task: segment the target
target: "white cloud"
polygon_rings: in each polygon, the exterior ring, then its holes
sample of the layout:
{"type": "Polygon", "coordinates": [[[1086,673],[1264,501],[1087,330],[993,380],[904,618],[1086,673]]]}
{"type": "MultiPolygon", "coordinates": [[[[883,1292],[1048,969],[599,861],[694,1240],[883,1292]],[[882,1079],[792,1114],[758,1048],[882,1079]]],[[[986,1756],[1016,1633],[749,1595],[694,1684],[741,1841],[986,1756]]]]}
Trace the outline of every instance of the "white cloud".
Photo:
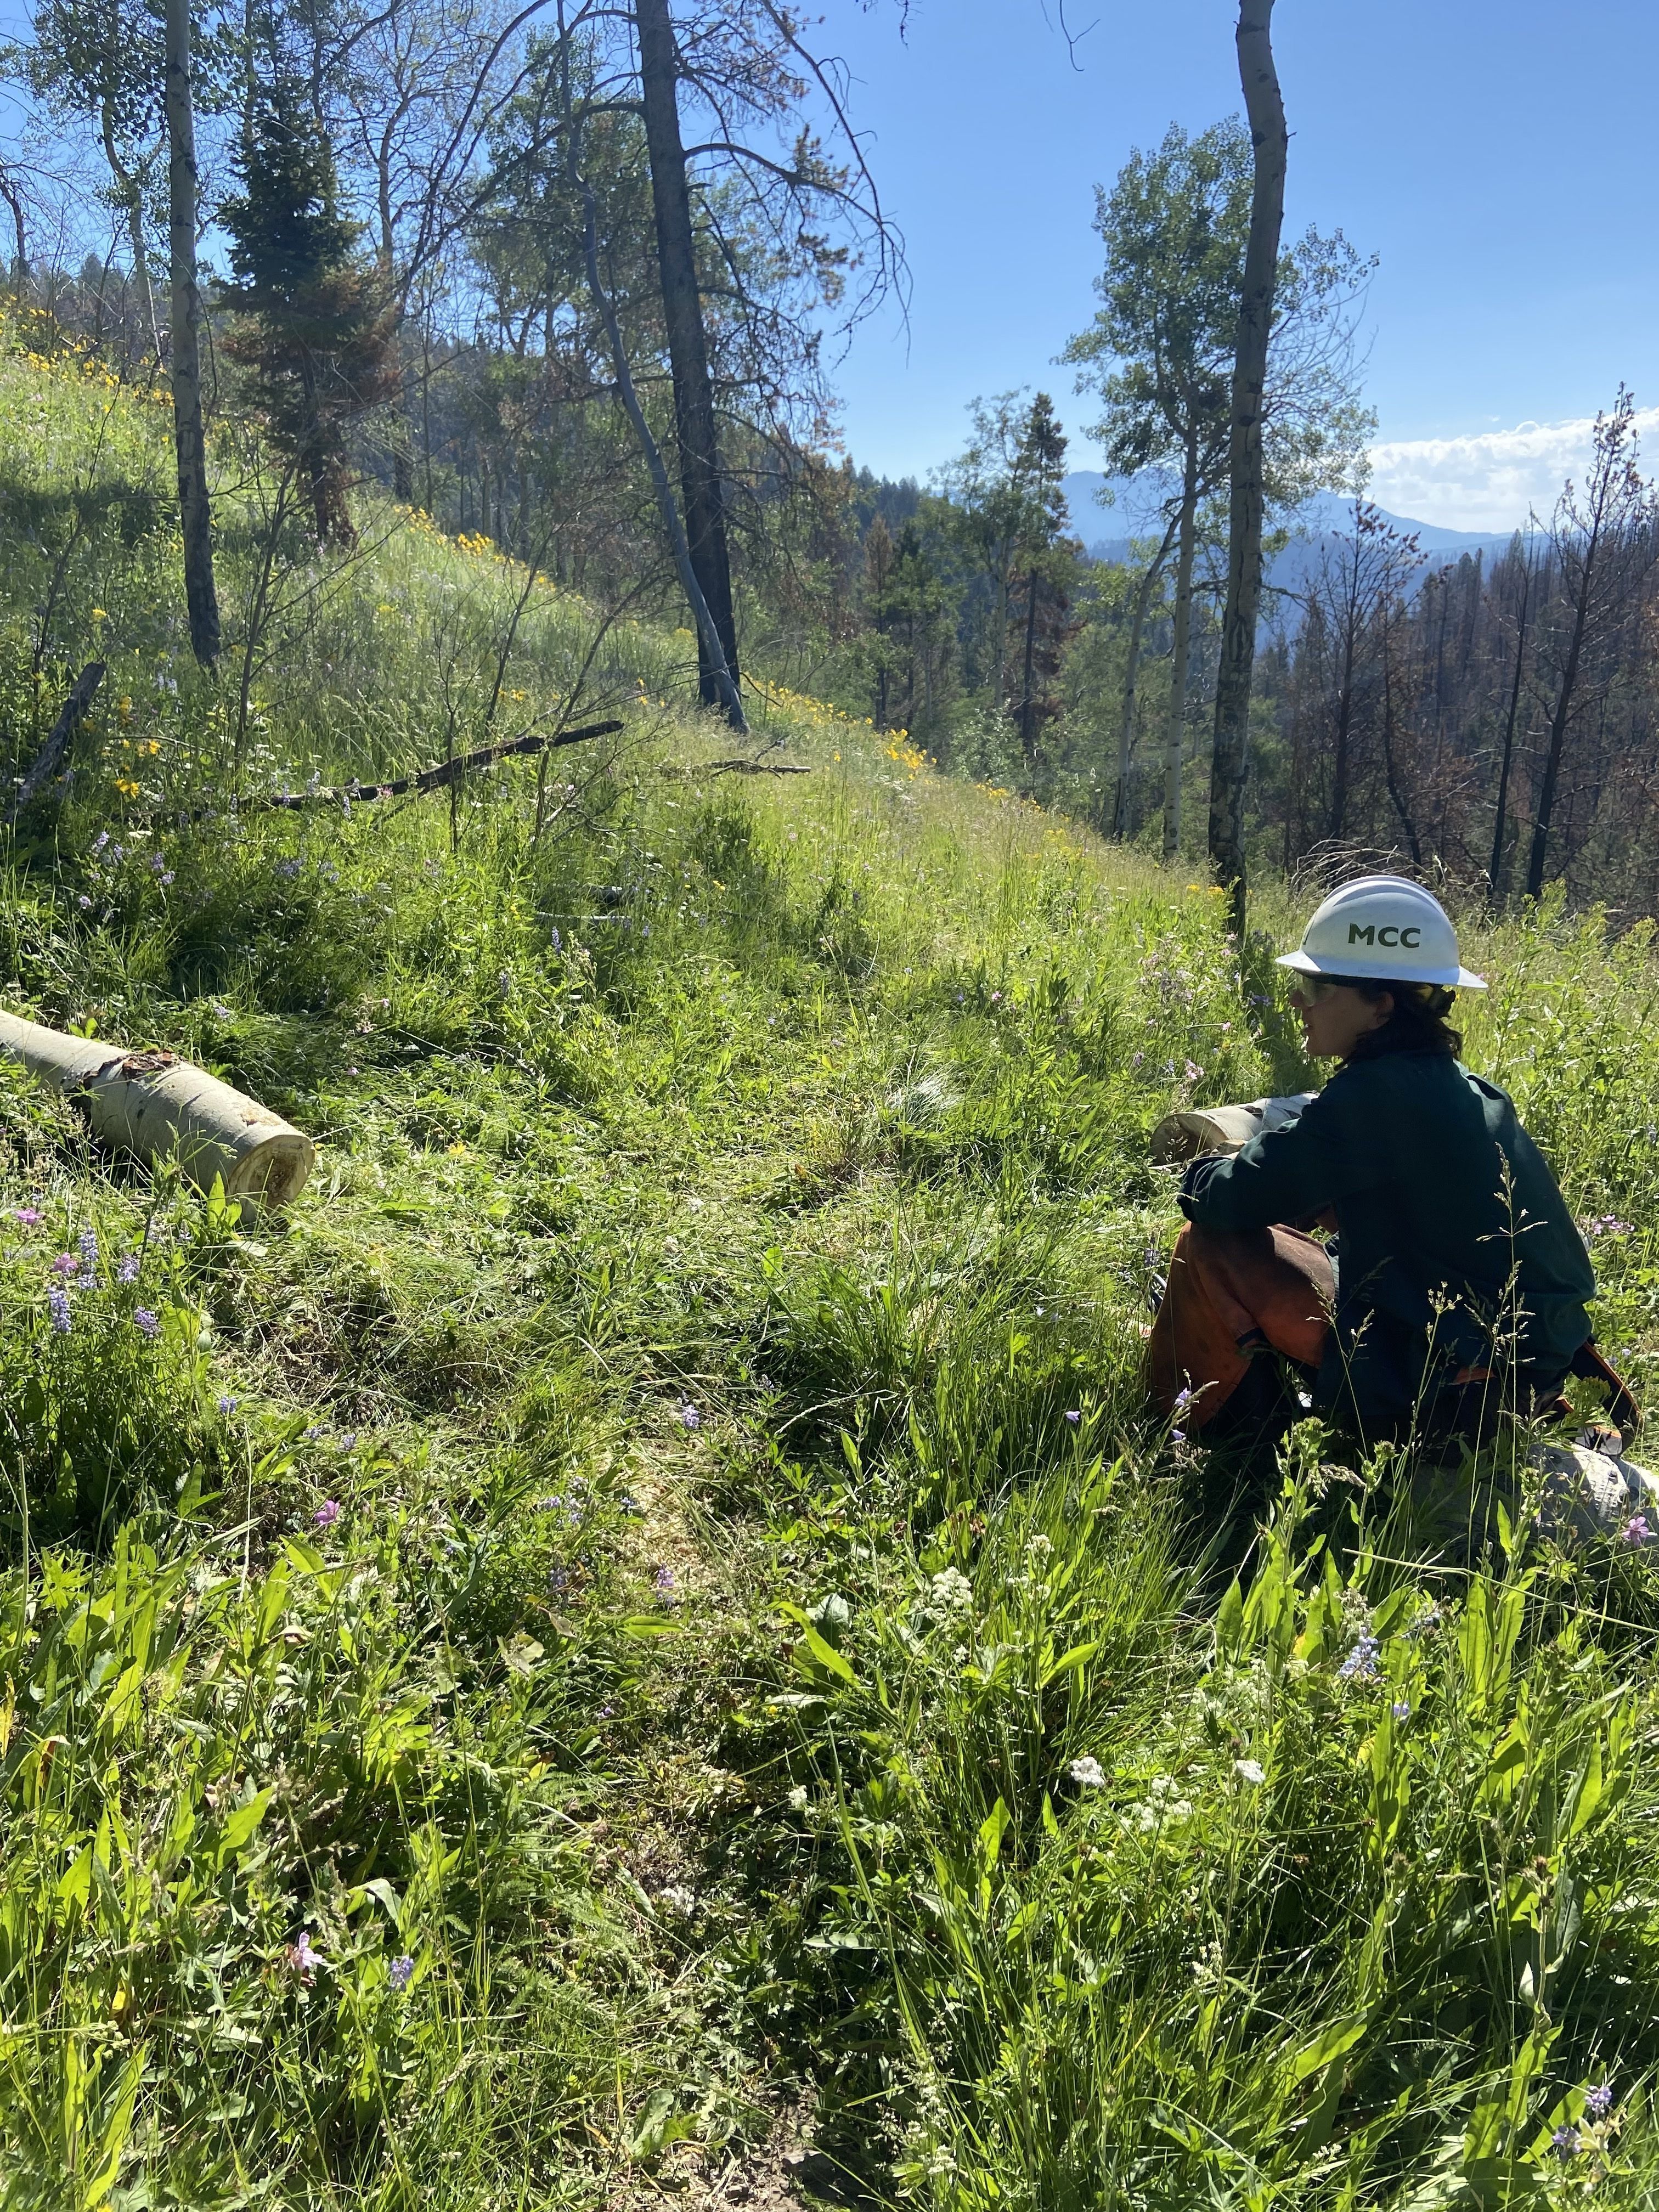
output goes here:
{"type": "MultiPolygon", "coordinates": [[[[1582,483],[1590,450],[1593,419],[1584,418],[1553,424],[1524,422],[1513,428],[1455,438],[1402,441],[1378,445],[1370,450],[1372,472],[1367,495],[1389,512],[1443,526],[1473,531],[1504,532],[1524,525],[1530,508],[1547,517],[1567,477],[1582,483]]],[[[1659,432],[1659,408],[1638,410],[1634,421],[1638,432],[1659,432]]]]}

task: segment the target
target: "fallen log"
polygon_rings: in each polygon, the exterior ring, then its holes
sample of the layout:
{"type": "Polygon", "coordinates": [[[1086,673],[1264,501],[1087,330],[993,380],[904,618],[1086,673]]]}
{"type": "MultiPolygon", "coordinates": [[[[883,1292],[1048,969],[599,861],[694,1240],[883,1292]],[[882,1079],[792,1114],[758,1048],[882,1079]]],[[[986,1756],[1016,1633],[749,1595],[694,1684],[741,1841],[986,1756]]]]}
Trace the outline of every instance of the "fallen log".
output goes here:
{"type": "Polygon", "coordinates": [[[611,720],[571,731],[550,733],[533,732],[464,755],[386,783],[366,785],[355,781],[346,785],[309,788],[302,793],[270,794],[244,801],[244,811],[286,810],[366,803],[443,788],[471,772],[510,757],[560,749],[623,731],[624,723],[611,720]]]}
{"type": "Polygon", "coordinates": [[[205,1190],[220,1178],[227,1197],[277,1211],[294,1200],[309,1176],[316,1151],[311,1140],[276,1114],[168,1051],[131,1051],[106,1039],[73,1037],[0,1011],[0,1049],[84,1113],[94,1138],[149,1164],[175,1158],[189,1182],[205,1190]]]}

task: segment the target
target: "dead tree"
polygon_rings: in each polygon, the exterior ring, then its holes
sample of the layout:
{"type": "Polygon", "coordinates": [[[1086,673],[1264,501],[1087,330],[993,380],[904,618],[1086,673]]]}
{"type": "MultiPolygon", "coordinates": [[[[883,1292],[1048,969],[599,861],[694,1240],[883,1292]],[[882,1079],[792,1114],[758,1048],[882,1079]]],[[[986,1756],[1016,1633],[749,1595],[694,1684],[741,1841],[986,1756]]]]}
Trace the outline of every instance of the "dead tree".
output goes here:
{"type": "Polygon", "coordinates": [[[216,664],[221,648],[221,628],[214,570],[203,412],[199,337],[203,316],[196,259],[198,191],[191,73],[190,0],[166,0],[165,109],[169,151],[169,213],[171,360],[175,445],[188,615],[192,649],[198,662],[210,668],[216,664]]]}
{"type": "Polygon", "coordinates": [[[1621,386],[1613,411],[1597,416],[1589,481],[1582,496],[1569,484],[1558,504],[1551,531],[1556,562],[1565,585],[1567,620],[1565,638],[1560,640],[1525,890],[1528,897],[1540,897],[1567,736],[1580,711],[1602,698],[1616,668],[1618,638],[1635,603],[1634,586],[1653,566],[1658,549],[1653,496],[1638,473],[1634,459],[1634,399],[1621,386]]]}
{"type": "Polygon", "coordinates": [[[1209,851],[1218,879],[1229,893],[1232,928],[1241,949],[1244,942],[1247,890],[1243,808],[1248,769],[1249,712],[1261,586],[1264,490],[1262,415],[1282,226],[1288,135],[1270,39],[1273,0],[1241,0],[1236,45],[1255,160],[1255,179],[1232,386],[1230,466],[1231,494],[1227,585],[1217,691],[1209,823],[1209,851]]]}

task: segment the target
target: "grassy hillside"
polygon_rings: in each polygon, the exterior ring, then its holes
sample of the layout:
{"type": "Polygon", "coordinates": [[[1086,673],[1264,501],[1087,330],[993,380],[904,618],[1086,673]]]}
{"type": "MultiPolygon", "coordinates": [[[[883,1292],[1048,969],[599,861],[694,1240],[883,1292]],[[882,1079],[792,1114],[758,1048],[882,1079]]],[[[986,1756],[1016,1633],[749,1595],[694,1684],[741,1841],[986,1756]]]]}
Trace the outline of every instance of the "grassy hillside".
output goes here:
{"type": "MultiPolygon", "coordinates": [[[[1379,1516],[1387,1467],[1334,1470],[1312,1425],[1297,1433],[1276,1531],[1247,1593],[1206,1566],[1194,1455],[1143,1418],[1136,1382],[1150,1270],[1177,1216],[1145,1138],[1173,1103],[1245,1097],[1304,1078],[1258,945],[1246,996],[1212,897],[997,795],[939,780],[900,744],[783,696],[769,714],[789,779],[714,772],[731,743],[687,706],[687,639],[621,623],[590,654],[593,700],[629,702],[619,743],[507,766],[447,799],[279,816],[231,808],[232,794],[432,760],[553,711],[595,644],[592,611],[537,586],[503,651],[523,575],[402,515],[370,513],[355,563],[299,571],[242,684],[234,649],[260,590],[255,511],[225,497],[226,675],[215,687],[189,665],[166,504],[166,416],[78,366],[13,354],[0,363],[0,699],[18,759],[94,649],[111,672],[63,806],[9,859],[0,916],[0,999],[54,1022],[186,1052],[268,1099],[319,1139],[318,1175],[289,1217],[258,1221],[90,1152],[65,1110],[0,1073],[0,2199],[9,2205],[578,2206],[791,2202],[787,2192],[949,2209],[1652,2203],[1659,1918],[1651,1569],[1639,1547],[1565,1559],[1520,1542],[1473,1580],[1401,1561],[1379,1516]]],[[[1596,1239],[1603,1339],[1644,1386],[1656,1370],[1654,970],[1645,944],[1550,913],[1471,939],[1496,988],[1473,1015],[1469,1059],[1512,1086],[1596,1239]]]]}

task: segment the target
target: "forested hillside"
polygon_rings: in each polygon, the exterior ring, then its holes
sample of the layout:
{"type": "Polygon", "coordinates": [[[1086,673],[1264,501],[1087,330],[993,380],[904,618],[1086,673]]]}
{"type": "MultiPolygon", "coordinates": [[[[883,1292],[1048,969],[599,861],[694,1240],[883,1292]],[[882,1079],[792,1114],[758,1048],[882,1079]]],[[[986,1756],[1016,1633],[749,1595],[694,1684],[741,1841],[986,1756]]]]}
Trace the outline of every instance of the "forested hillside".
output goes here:
{"type": "MultiPolygon", "coordinates": [[[[270,16],[240,77],[230,31],[203,32],[199,94],[204,198],[231,236],[229,281],[199,287],[212,382],[264,401],[258,431],[238,399],[216,427],[258,484],[259,529],[275,549],[307,506],[323,539],[346,543],[352,472],[627,619],[647,612],[697,633],[661,495],[684,501],[686,552],[728,661],[902,733],[950,770],[996,781],[1168,856],[1202,852],[1227,560],[1228,380],[1251,191],[1249,137],[1236,120],[1136,153],[1097,197],[1100,313],[1067,351],[1075,399],[1011,391],[975,403],[957,459],[926,483],[879,479],[835,447],[834,346],[909,277],[848,112],[800,28],[744,0],[678,26],[674,99],[713,134],[701,161],[634,87],[629,40],[588,8],[506,37],[487,6],[447,19],[270,16]],[[1067,511],[1066,457],[1079,427],[1091,431],[1127,493],[1120,510],[1067,511]],[[650,153],[653,128],[691,182],[668,260],[650,153]],[[304,204],[315,208],[294,266],[261,241],[304,204]],[[308,346],[330,365],[305,398],[308,346]],[[619,362],[638,402],[637,426],[619,398],[619,362]]],[[[1639,835],[1652,803],[1654,516],[1623,395],[1612,395],[1595,471],[1509,551],[1421,545],[1365,507],[1361,320],[1372,263],[1342,236],[1312,228],[1282,251],[1265,425],[1269,578],[1242,823],[1256,863],[1314,878],[1387,854],[1498,903],[1553,885],[1637,917],[1658,898],[1639,835]]],[[[15,66],[54,135],[4,173],[17,217],[14,288],[142,386],[161,373],[173,301],[159,245],[167,178],[156,29],[54,0],[15,66]],[[128,255],[64,261],[63,192],[72,164],[131,233],[128,255]]],[[[700,647],[705,701],[720,684],[700,647]]]]}
{"type": "Polygon", "coordinates": [[[1261,1526],[1225,1522],[1222,1462],[1146,1401],[1146,1339],[1181,1212],[1149,1139],[1164,1115],[1316,1084],[1275,964],[1324,885],[1384,859],[1443,891],[1488,994],[1459,1001],[1468,1063],[1510,1089],[1594,1256],[1596,1335],[1640,1397],[1659,1387],[1659,988],[1649,809],[1656,515],[1623,395],[1599,425],[1592,473],[1499,557],[1437,565],[1364,501],[1361,309],[1371,262],[1337,231],[1285,235],[1268,4],[1241,13],[1249,119],[1170,132],[1098,188],[1099,312],[1066,362],[1108,465],[1165,489],[1120,560],[1084,554],[1053,392],[990,394],[930,483],[877,477],[836,443],[836,345],[909,279],[845,73],[771,0],[497,9],[44,3],[3,64],[27,115],[0,169],[14,238],[0,323],[0,1010],[95,1045],[136,1091],[195,1065],[292,1122],[316,1161],[291,1204],[239,1203],[178,1147],[95,1141],[89,1082],[59,1090],[0,1055],[0,2201],[7,2210],[891,2205],[941,2212],[1650,2206],[1659,2188],[1656,1557],[1645,1516],[1571,1549],[1549,1540],[1519,1425],[1456,1470],[1300,1419],[1268,1467],[1261,1526]],[[1255,592],[1298,514],[1345,507],[1297,599],[1255,592]],[[1472,1481],[1509,1478],[1485,1543],[1431,1540],[1472,1481]]]}

